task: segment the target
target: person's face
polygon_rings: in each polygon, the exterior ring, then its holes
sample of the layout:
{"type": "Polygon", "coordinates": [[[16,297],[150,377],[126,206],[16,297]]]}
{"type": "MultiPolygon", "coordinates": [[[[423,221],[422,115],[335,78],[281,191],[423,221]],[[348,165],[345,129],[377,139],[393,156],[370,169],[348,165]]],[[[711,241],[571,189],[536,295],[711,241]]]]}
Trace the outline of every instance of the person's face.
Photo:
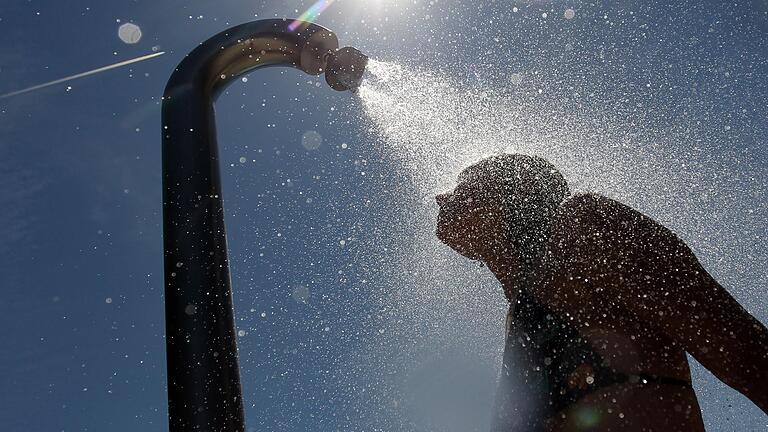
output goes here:
{"type": "Polygon", "coordinates": [[[465,180],[459,183],[453,191],[440,194],[435,197],[439,208],[436,232],[437,238],[461,254],[471,259],[484,259],[489,252],[500,242],[504,242],[504,226],[502,202],[499,192],[489,188],[484,188],[482,184],[465,180]]]}

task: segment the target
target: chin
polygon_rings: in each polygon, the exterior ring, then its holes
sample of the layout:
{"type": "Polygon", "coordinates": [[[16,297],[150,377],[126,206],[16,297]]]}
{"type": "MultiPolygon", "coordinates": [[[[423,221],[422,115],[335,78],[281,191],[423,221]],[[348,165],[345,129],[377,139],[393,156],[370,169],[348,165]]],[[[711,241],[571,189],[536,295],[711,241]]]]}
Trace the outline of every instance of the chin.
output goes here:
{"type": "Polygon", "coordinates": [[[435,232],[436,237],[443,243],[455,249],[456,237],[446,224],[438,222],[435,232]]]}
{"type": "Polygon", "coordinates": [[[482,260],[482,257],[473,250],[475,249],[457,247],[451,246],[454,250],[463,256],[471,260],[482,260]]]}
{"type": "Polygon", "coordinates": [[[475,260],[480,258],[477,253],[476,255],[474,248],[462,241],[462,238],[453,231],[449,230],[444,226],[438,225],[435,233],[437,238],[442,242],[463,256],[467,258],[475,260]]]}

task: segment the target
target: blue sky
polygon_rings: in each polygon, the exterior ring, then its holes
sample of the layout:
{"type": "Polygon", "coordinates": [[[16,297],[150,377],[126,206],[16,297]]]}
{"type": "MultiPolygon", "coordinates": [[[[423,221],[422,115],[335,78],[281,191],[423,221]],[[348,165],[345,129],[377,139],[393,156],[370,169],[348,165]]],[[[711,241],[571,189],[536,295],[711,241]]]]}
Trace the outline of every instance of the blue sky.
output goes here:
{"type": "MultiPolygon", "coordinates": [[[[322,80],[292,70],[268,69],[233,84],[216,104],[224,193],[247,422],[255,430],[446,430],[433,415],[451,408],[456,430],[485,430],[503,324],[504,298],[489,274],[428,239],[434,208],[416,183],[420,174],[393,153],[354,95],[330,91],[322,80]],[[308,151],[301,143],[307,133],[323,138],[319,148],[308,151]],[[445,396],[433,405],[422,403],[437,393],[445,396]]],[[[159,1],[103,2],[16,1],[0,6],[0,94],[156,51],[167,53],[148,61],[0,101],[0,324],[6,347],[0,355],[0,430],[166,430],[160,159],[160,96],[173,67],[199,42],[232,25],[256,19],[299,15],[310,2],[159,1]],[[130,21],[144,33],[138,44],[125,44],[118,36],[118,27],[130,21]]],[[[768,92],[768,4],[762,0],[735,3],[530,1],[462,2],[454,0],[337,0],[317,22],[338,32],[342,45],[352,45],[376,58],[449,76],[469,88],[497,90],[531,107],[526,135],[573,137],[572,145],[519,145],[556,161],[577,189],[595,190],[626,201],[669,226],[691,245],[704,265],[760,320],[766,323],[766,188],[768,92]],[[558,127],[560,110],[583,123],[558,127]]],[[[709,431],[766,430],[768,419],[758,409],[696,365],[695,382],[709,431]]]]}

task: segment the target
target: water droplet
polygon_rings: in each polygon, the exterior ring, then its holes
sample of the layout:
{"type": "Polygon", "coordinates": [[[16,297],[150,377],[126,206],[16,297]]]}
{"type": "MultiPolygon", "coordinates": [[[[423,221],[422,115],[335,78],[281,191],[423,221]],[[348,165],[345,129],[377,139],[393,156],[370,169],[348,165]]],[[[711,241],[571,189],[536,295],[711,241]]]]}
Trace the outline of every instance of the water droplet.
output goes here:
{"type": "Polygon", "coordinates": [[[301,142],[303,147],[307,150],[316,150],[321,146],[322,142],[322,138],[321,134],[314,130],[310,130],[303,134],[301,142]]]}
{"type": "Polygon", "coordinates": [[[127,44],[135,44],[139,42],[142,37],[142,32],[139,26],[135,24],[131,23],[126,23],[119,26],[118,31],[118,35],[121,40],[122,41],[127,44]]]}
{"type": "Polygon", "coordinates": [[[308,287],[302,285],[298,285],[293,288],[291,295],[294,301],[301,303],[307,303],[310,296],[310,291],[308,287]]]}

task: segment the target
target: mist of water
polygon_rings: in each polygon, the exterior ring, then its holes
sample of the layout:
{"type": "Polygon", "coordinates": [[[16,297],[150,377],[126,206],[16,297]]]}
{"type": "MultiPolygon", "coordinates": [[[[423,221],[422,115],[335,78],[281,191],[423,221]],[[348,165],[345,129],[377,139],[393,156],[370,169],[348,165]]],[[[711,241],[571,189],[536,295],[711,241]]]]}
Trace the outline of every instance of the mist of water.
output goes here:
{"type": "MultiPolygon", "coordinates": [[[[622,105],[607,107],[578,104],[567,98],[546,94],[517,76],[502,88],[463,82],[441,72],[372,60],[358,94],[373,130],[403,178],[410,197],[405,197],[396,217],[403,226],[398,233],[401,248],[395,252],[392,286],[382,300],[391,317],[383,342],[368,354],[381,359],[392,372],[410,376],[408,368],[417,369],[425,364],[449,364],[445,352],[463,351],[470,360],[495,373],[501,358],[504,314],[507,306],[497,281],[486,271],[439,243],[433,234],[437,210],[433,195],[452,187],[460,170],[485,156],[502,152],[540,155],[560,168],[574,191],[598,192],[628,203],[674,229],[706,256],[727,257],[738,244],[710,243],[708,233],[720,223],[708,208],[727,198],[732,189],[726,168],[715,162],[702,141],[718,139],[712,131],[684,119],[662,127],[645,120],[642,112],[633,112],[630,120],[619,117],[622,105]]],[[[402,396],[402,389],[380,384],[378,394],[384,404],[402,396]]],[[[441,430],[467,430],[485,427],[475,418],[465,424],[441,430]]],[[[488,407],[488,400],[477,400],[474,406],[463,406],[464,411],[488,407]]],[[[483,391],[493,396],[492,381],[483,391]]],[[[730,199],[751,206],[749,200],[730,199]]],[[[460,383],[452,391],[462,392],[460,383]]]]}

